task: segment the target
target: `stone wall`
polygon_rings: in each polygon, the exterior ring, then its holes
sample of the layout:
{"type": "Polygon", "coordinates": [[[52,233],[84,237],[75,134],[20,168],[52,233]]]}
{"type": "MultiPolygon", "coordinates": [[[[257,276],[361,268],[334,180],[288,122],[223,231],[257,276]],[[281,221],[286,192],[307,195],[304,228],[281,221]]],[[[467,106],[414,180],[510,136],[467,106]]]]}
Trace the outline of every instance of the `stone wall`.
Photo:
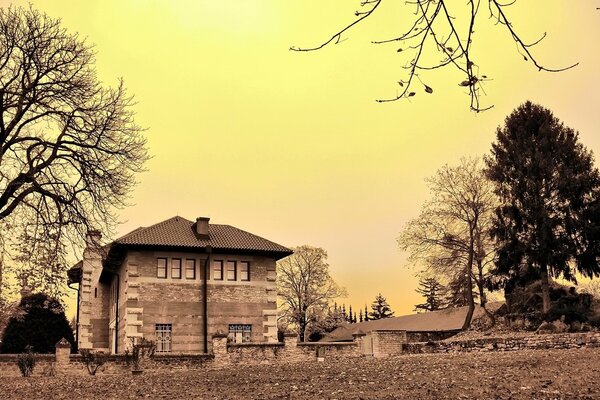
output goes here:
{"type": "Polygon", "coordinates": [[[215,364],[219,365],[240,364],[261,364],[301,362],[332,361],[338,361],[361,356],[360,348],[357,342],[319,342],[297,343],[294,339],[281,343],[243,343],[239,344],[227,343],[227,337],[213,337],[213,350],[215,358],[215,364]]]}
{"type": "Polygon", "coordinates": [[[370,332],[366,337],[372,336],[373,349],[373,356],[379,358],[401,354],[403,350],[403,345],[407,344],[407,332],[403,330],[375,330],[370,332]]]}
{"type": "Polygon", "coordinates": [[[600,332],[589,332],[587,333],[576,333],[556,334],[536,335],[534,334],[520,337],[503,337],[468,340],[452,340],[435,342],[417,343],[409,343],[404,346],[404,353],[438,353],[461,352],[512,351],[531,349],[566,349],[588,347],[600,347],[600,332]]]}

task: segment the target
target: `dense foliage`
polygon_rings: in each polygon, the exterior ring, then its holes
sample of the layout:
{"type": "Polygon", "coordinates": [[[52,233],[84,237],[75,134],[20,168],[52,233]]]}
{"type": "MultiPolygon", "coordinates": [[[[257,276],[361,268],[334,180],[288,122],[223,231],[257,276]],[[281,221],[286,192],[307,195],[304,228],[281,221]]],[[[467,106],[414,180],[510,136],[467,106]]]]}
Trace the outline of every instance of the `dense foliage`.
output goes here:
{"type": "Polygon", "coordinates": [[[503,126],[497,129],[497,139],[492,148],[492,154],[488,161],[488,176],[497,186],[497,192],[502,204],[497,210],[493,232],[498,244],[498,257],[494,272],[497,284],[510,290],[527,275],[541,279],[544,313],[550,309],[549,278],[554,277],[574,281],[576,271],[591,278],[600,275],[598,260],[600,253],[600,177],[591,153],[579,142],[577,133],[560,122],[549,110],[527,101],[507,117],[503,126]]]}
{"type": "Polygon", "coordinates": [[[2,337],[2,345],[0,349],[1,353],[22,353],[29,348],[36,353],[54,353],[56,343],[63,338],[70,342],[74,350],[74,336],[61,304],[58,300],[39,293],[23,297],[17,309],[16,315],[10,319],[2,337]]]}

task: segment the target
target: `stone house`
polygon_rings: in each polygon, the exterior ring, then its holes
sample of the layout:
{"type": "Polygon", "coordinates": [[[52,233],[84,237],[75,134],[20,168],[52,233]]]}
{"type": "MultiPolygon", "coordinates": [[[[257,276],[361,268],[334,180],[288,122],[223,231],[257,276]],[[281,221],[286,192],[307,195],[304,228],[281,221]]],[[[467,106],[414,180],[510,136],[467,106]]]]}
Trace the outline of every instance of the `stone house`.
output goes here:
{"type": "Polygon", "coordinates": [[[209,353],[212,335],[228,335],[231,342],[277,342],[276,311],[276,261],[293,253],[288,248],[229,225],[209,224],[209,218],[202,217],[193,222],[177,216],[148,227],[141,227],[104,246],[100,245],[100,232],[89,232],[82,260],[70,269],[68,275],[69,285],[78,283],[77,337],[78,347],[108,351],[113,354],[122,353],[132,342],[142,337],[156,342],[156,351],[162,353],[209,353]]]}

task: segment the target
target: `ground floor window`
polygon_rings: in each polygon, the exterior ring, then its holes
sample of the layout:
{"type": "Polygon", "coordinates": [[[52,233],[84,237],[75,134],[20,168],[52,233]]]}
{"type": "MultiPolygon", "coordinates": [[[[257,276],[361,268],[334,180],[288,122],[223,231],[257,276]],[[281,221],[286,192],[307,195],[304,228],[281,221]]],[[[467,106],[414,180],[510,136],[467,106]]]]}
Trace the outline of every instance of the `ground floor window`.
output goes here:
{"type": "Polygon", "coordinates": [[[229,324],[229,333],[228,338],[230,342],[235,343],[242,343],[251,341],[251,331],[252,325],[248,324],[229,324]]]}
{"type": "Polygon", "coordinates": [[[171,352],[172,334],[172,324],[155,324],[156,344],[156,352],[171,352]]]}

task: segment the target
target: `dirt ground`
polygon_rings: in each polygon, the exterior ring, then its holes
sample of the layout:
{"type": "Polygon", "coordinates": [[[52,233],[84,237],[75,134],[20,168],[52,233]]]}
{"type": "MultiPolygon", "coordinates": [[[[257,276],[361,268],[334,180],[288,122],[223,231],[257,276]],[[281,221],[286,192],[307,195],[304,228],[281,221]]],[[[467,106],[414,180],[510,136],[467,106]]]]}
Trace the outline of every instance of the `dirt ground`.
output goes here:
{"type": "Polygon", "coordinates": [[[350,359],[344,363],[322,362],[280,365],[242,366],[191,371],[151,372],[147,371],[141,376],[100,374],[96,376],[68,377],[40,377],[0,379],[0,399],[124,399],[139,398],[162,399],[432,399],[600,399],[600,348],[588,349],[448,354],[409,355],[388,359],[350,359]]]}

